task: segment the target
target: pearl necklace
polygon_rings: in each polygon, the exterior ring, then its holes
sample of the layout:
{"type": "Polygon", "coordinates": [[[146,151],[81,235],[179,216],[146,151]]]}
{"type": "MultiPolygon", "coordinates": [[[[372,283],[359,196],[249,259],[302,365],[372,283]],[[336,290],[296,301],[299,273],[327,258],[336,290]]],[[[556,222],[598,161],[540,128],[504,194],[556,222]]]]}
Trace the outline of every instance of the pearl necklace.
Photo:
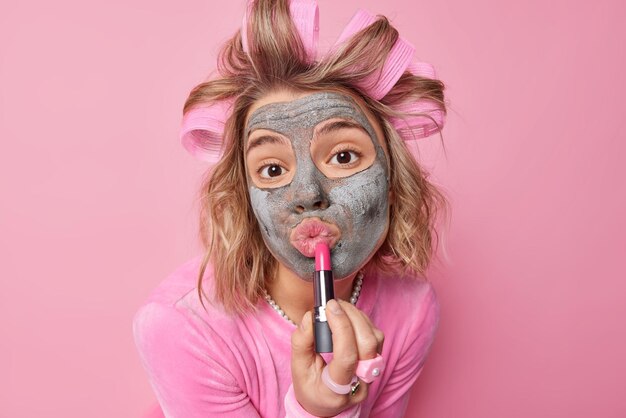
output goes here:
{"type": "MultiPolygon", "coordinates": [[[[350,299],[350,304],[356,305],[359,297],[362,286],[363,278],[363,274],[360,270],[357,274],[356,279],[353,286],[353,290],[350,299]]],[[[290,319],[286,314],[272,298],[269,294],[265,288],[265,299],[269,304],[279,315],[292,324],[296,326],[295,322],[290,319]]]]}

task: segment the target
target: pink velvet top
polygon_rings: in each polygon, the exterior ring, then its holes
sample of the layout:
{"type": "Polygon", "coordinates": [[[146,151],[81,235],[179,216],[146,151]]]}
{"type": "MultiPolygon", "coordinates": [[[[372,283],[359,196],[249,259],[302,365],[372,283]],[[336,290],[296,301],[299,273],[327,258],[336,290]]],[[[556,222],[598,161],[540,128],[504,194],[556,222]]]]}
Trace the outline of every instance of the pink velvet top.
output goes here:
{"type": "MultiPolygon", "coordinates": [[[[166,417],[182,418],[211,417],[311,417],[298,403],[293,393],[290,367],[291,355],[291,335],[296,327],[276,313],[265,300],[259,301],[259,308],[255,314],[244,317],[228,316],[217,303],[205,302],[207,312],[199,302],[196,287],[200,261],[198,257],[182,265],[156,288],[134,316],[134,332],[136,345],[154,391],[166,417]]],[[[402,417],[405,411],[411,387],[421,372],[439,321],[439,306],[432,286],[427,282],[410,278],[388,277],[366,274],[357,305],[386,336],[382,354],[386,362],[385,372],[370,385],[368,396],[364,402],[341,413],[340,417],[402,417]]],[[[212,278],[208,272],[205,280],[210,289],[212,278]]]]}

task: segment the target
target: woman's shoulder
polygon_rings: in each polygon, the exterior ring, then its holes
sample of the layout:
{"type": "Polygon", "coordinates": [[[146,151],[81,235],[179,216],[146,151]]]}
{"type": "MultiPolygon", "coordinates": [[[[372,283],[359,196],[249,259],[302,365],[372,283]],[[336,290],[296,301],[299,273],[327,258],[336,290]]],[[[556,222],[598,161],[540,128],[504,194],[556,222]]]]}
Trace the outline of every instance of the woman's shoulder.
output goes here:
{"type": "Polygon", "coordinates": [[[414,307],[418,305],[438,306],[438,299],[433,284],[425,278],[411,273],[404,273],[404,274],[389,272],[379,272],[377,276],[378,283],[377,288],[377,299],[381,300],[391,300],[400,305],[408,305],[414,307]]]}
{"type": "MultiPolygon", "coordinates": [[[[197,256],[187,261],[175,269],[153,289],[146,299],[140,305],[133,318],[133,328],[136,336],[150,334],[184,337],[192,333],[202,336],[204,340],[212,336],[216,337],[225,332],[231,332],[235,327],[236,318],[227,314],[216,304],[211,301],[210,290],[202,305],[198,291],[198,279],[202,261],[202,256],[197,256]]],[[[213,274],[209,264],[203,277],[203,288],[208,289],[212,288],[213,274]]]]}
{"type": "MultiPolygon", "coordinates": [[[[178,396],[182,405],[197,399],[199,405],[206,400],[207,393],[224,393],[235,396],[240,387],[245,384],[245,365],[249,360],[248,348],[242,342],[238,318],[226,314],[215,304],[206,301],[202,307],[197,290],[197,281],[202,261],[201,256],[183,263],[164,279],[150,294],[137,310],[133,319],[133,333],[136,349],[154,387],[165,396],[178,396]],[[240,358],[244,358],[244,366],[239,367],[240,358]]],[[[208,267],[204,280],[212,282],[212,269],[208,267]]]]}
{"type": "Polygon", "coordinates": [[[380,272],[377,276],[376,296],[373,302],[375,315],[379,317],[382,322],[395,324],[398,326],[410,324],[414,327],[436,327],[439,319],[440,309],[439,301],[433,284],[425,278],[410,274],[386,273],[380,272]],[[405,321],[396,321],[402,317],[405,321]]]}

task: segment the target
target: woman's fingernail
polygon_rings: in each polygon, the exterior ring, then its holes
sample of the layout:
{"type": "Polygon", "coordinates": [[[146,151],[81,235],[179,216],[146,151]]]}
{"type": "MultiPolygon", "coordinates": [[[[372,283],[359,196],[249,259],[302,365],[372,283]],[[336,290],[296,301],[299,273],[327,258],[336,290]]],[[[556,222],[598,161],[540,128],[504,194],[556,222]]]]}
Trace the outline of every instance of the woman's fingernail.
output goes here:
{"type": "Polygon", "coordinates": [[[333,299],[331,299],[331,300],[327,302],[327,306],[333,314],[341,314],[344,312],[343,311],[340,305],[333,299]]]}
{"type": "Polygon", "coordinates": [[[305,331],[308,327],[310,323],[310,316],[308,312],[303,315],[300,325],[301,330],[305,331]]]}

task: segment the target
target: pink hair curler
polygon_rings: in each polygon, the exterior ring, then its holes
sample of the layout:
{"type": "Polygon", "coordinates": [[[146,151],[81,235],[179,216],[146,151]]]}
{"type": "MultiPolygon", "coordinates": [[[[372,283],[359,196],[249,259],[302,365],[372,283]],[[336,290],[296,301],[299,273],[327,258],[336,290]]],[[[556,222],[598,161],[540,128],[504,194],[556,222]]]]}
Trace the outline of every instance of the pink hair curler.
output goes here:
{"type": "MultiPolygon", "coordinates": [[[[401,104],[393,106],[393,109],[404,114],[402,117],[394,117],[390,118],[390,122],[396,129],[401,137],[406,141],[425,138],[438,132],[442,129],[445,121],[445,113],[441,105],[435,101],[424,99],[417,99],[419,100],[405,102],[401,104]]],[[[431,64],[423,62],[413,62],[406,69],[414,75],[435,80],[436,76],[435,69],[431,64]]]]}
{"type": "MultiPolygon", "coordinates": [[[[357,86],[366,93],[370,97],[376,100],[382,99],[393,87],[405,71],[413,58],[414,47],[400,36],[391,50],[381,71],[374,73],[357,83],[357,86]]],[[[369,26],[377,20],[375,16],[365,10],[359,9],[345,28],[338,39],[336,45],[343,43],[355,34],[369,26]]]]}
{"type": "Polygon", "coordinates": [[[217,162],[221,157],[222,153],[224,125],[232,109],[233,100],[214,101],[210,106],[193,108],[186,113],[183,118],[180,135],[181,142],[185,149],[195,157],[213,164],[217,162]]]}
{"type": "MultiPolygon", "coordinates": [[[[185,114],[183,118],[180,137],[182,144],[193,156],[213,164],[219,160],[222,154],[224,125],[232,110],[233,98],[192,109],[185,114]]],[[[414,47],[400,36],[387,57],[382,69],[357,82],[355,86],[368,96],[376,100],[381,100],[387,95],[405,72],[410,72],[417,76],[434,79],[435,73],[433,66],[427,63],[413,61],[414,47]]],[[[389,121],[404,141],[409,141],[427,137],[441,130],[445,119],[445,113],[442,106],[435,101],[423,99],[416,99],[402,103],[390,105],[392,109],[402,114],[402,117],[391,117],[389,121]]],[[[290,0],[290,15],[303,43],[309,64],[315,62],[318,54],[319,24],[319,12],[316,0],[290,0]]],[[[364,10],[358,10],[343,31],[331,51],[357,33],[376,21],[376,16],[364,10]]],[[[254,1],[250,0],[247,5],[242,24],[242,44],[244,51],[248,52],[248,18],[254,1]]]]}
{"type": "MultiPolygon", "coordinates": [[[[402,75],[407,71],[417,76],[435,79],[435,68],[428,63],[412,61],[414,51],[414,47],[400,36],[391,50],[381,71],[370,75],[357,83],[357,87],[364,91],[370,97],[380,101],[392,89],[402,75]]],[[[413,140],[427,137],[437,132],[442,128],[444,121],[444,111],[438,103],[430,100],[419,99],[414,101],[407,102],[391,106],[392,109],[405,114],[403,117],[390,118],[390,122],[396,129],[401,137],[405,140],[413,140]]],[[[376,17],[365,10],[358,10],[339,37],[334,48],[376,21],[376,17]]]]}
{"type": "Polygon", "coordinates": [[[444,112],[439,103],[429,100],[423,99],[412,102],[407,102],[393,107],[394,110],[404,113],[403,117],[391,117],[389,120],[404,141],[425,138],[441,130],[444,123],[444,112]]]}

